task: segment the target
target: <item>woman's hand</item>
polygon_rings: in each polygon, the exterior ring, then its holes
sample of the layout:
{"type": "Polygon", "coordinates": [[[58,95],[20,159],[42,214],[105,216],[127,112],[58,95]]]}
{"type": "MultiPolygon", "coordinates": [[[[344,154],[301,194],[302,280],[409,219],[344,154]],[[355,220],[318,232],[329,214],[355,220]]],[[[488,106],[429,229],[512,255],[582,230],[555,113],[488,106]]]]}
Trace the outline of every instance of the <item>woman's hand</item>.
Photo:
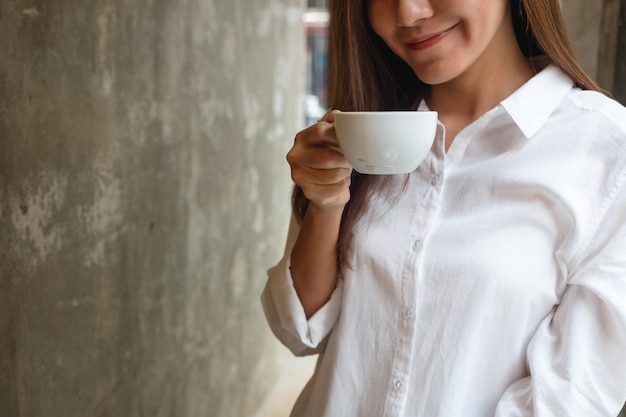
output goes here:
{"type": "Polygon", "coordinates": [[[294,145],[287,155],[287,160],[291,168],[291,175],[293,180],[302,190],[305,196],[309,199],[309,203],[322,210],[343,208],[350,199],[350,193],[349,189],[352,167],[339,149],[334,126],[334,114],[339,110],[334,110],[327,113],[321,121],[298,133],[295,138],[294,145]]]}

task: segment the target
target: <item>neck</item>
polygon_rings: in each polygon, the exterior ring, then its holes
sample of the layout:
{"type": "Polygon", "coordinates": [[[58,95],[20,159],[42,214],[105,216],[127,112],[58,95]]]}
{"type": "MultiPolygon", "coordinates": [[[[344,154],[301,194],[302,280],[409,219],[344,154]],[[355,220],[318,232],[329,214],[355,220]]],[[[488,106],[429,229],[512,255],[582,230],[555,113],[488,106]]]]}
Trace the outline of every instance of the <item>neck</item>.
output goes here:
{"type": "Polygon", "coordinates": [[[498,54],[490,53],[485,55],[498,58],[496,63],[493,59],[482,58],[477,61],[460,76],[445,83],[432,86],[426,100],[430,108],[439,112],[439,117],[446,128],[446,148],[450,146],[458,132],[495,106],[519,88],[535,74],[531,64],[518,48],[510,48],[510,44],[517,45],[512,30],[509,35],[514,38],[502,41],[506,45],[491,45],[490,48],[505,52],[498,54]]]}
{"type": "Polygon", "coordinates": [[[486,68],[466,73],[456,79],[444,84],[432,86],[427,99],[430,108],[437,110],[443,115],[455,115],[471,122],[495,106],[527,82],[535,73],[528,61],[523,56],[514,63],[500,63],[496,67],[486,68]]]}

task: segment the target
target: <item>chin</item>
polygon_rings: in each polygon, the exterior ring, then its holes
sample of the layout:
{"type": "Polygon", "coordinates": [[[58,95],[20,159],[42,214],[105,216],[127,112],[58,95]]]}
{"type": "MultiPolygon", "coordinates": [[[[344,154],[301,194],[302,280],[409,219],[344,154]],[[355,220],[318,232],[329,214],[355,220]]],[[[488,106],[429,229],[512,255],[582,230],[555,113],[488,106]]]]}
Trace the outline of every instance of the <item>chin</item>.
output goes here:
{"type": "Polygon", "coordinates": [[[457,77],[442,72],[434,73],[422,71],[415,71],[417,78],[424,83],[430,85],[436,85],[443,84],[452,80],[457,77]]]}
{"type": "Polygon", "coordinates": [[[437,85],[446,83],[455,79],[462,75],[466,69],[460,65],[451,65],[448,63],[436,62],[430,64],[412,65],[415,74],[423,83],[430,85],[437,85]]]}

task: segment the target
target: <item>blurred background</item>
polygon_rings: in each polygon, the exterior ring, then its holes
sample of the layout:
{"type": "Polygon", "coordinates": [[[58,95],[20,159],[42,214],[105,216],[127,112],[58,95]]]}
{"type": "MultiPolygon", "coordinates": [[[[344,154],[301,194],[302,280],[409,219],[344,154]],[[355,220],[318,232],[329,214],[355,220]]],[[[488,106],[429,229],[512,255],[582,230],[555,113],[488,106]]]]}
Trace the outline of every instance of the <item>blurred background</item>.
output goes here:
{"type": "MultiPolygon", "coordinates": [[[[282,254],[289,215],[290,178],[285,156],[297,131],[321,117],[326,104],[327,14],[325,1],[275,0],[96,0],[92,1],[0,0],[0,299],[0,417],[168,416],[185,417],[286,417],[316,358],[295,359],[271,336],[258,303],[267,270],[282,254]]],[[[623,103],[626,98],[626,61],[625,0],[563,0],[562,4],[577,53],[589,74],[623,103]]]]}

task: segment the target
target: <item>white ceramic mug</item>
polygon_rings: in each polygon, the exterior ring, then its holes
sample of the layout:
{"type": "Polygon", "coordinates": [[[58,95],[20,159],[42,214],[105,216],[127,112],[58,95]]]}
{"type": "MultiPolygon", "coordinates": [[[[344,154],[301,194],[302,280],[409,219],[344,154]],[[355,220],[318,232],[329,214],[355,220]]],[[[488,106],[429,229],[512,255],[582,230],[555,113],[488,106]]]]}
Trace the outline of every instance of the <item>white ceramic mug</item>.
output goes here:
{"type": "Polygon", "coordinates": [[[435,138],[437,125],[437,111],[383,111],[381,112],[338,112],[334,115],[336,133],[341,150],[356,171],[365,174],[399,174],[413,172],[425,158],[429,151],[435,138]]]}

